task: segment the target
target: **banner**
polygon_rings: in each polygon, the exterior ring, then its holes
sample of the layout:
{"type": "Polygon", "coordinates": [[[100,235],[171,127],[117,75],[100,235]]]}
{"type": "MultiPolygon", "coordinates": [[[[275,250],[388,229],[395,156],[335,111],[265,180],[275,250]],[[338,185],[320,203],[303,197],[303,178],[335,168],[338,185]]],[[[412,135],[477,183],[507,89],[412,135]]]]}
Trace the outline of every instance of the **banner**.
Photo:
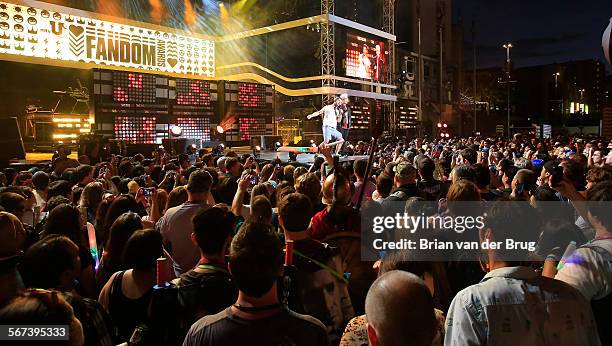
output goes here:
{"type": "Polygon", "coordinates": [[[61,13],[44,9],[0,2],[0,53],[66,61],[88,63],[110,66],[119,66],[139,69],[147,71],[163,72],[213,77],[215,73],[214,54],[214,41],[196,38],[171,32],[135,26],[61,13]]]}

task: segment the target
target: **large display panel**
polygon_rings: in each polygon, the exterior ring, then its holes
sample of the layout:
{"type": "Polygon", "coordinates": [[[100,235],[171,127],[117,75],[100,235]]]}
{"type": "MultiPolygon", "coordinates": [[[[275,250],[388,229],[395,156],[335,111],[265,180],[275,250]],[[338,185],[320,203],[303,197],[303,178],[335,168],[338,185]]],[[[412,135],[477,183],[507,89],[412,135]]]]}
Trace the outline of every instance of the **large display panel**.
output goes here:
{"type": "Polygon", "coordinates": [[[347,35],[345,52],[346,66],[346,76],[353,77],[381,82],[386,82],[386,73],[388,69],[389,53],[386,42],[369,38],[349,32],[347,35]]]}

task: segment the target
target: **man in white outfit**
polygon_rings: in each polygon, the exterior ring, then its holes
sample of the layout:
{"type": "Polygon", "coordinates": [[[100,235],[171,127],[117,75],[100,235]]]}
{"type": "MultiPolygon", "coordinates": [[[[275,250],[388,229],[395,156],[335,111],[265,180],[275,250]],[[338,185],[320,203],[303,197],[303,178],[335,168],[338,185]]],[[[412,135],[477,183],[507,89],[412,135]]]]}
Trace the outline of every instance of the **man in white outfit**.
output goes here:
{"type": "Polygon", "coordinates": [[[322,109],[307,116],[308,119],[311,119],[320,115],[323,117],[322,127],[324,142],[322,143],[327,144],[331,142],[337,141],[335,153],[338,154],[341,148],[344,141],[341,133],[337,130],[337,126],[339,119],[340,115],[339,108],[342,104],[342,100],[338,97],[336,97],[333,104],[328,105],[323,107],[322,109]]]}

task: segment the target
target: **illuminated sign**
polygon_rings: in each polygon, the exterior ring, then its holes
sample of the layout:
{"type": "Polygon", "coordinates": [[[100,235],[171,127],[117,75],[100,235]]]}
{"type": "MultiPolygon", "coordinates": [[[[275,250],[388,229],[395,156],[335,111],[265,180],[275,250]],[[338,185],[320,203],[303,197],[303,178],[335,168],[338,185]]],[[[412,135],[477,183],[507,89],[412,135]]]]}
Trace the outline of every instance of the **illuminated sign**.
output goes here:
{"type": "Polygon", "coordinates": [[[151,71],[198,75],[213,77],[215,72],[214,57],[214,41],[168,32],[61,13],[37,8],[0,2],[0,53],[76,62],[101,64],[109,66],[119,66],[151,71]]]}

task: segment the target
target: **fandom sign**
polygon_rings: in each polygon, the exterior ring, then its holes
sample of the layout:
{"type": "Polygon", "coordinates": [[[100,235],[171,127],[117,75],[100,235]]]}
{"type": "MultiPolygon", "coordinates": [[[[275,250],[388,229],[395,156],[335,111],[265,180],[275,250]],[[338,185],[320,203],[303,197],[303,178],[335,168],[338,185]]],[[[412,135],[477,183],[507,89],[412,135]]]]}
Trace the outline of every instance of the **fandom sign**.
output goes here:
{"type": "Polygon", "coordinates": [[[214,41],[175,33],[171,31],[156,30],[147,25],[141,27],[63,13],[45,9],[0,2],[0,53],[64,61],[133,68],[142,70],[213,77],[215,73],[214,54],[214,41]]]}

